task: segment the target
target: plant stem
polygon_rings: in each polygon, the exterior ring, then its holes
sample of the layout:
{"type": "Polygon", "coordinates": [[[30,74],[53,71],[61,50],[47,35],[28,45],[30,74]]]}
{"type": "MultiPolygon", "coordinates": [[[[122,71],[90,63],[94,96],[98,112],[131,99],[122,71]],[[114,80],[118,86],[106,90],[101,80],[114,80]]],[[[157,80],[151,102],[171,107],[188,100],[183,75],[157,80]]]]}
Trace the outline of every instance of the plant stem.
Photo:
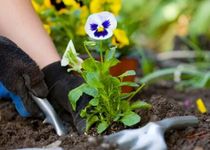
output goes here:
{"type": "Polygon", "coordinates": [[[144,82],[129,98],[128,99],[129,102],[141,89],[145,86],[144,82]]]}
{"type": "Polygon", "coordinates": [[[106,108],[110,115],[113,116],[114,113],[113,112],[112,108],[110,104],[109,98],[105,95],[100,95],[102,96],[102,100],[105,105],[106,108]]]}
{"type": "Polygon", "coordinates": [[[100,49],[99,47],[100,53],[100,57],[102,64],[103,62],[103,44],[101,40],[100,43],[100,49]]]}
{"type": "Polygon", "coordinates": [[[93,57],[85,44],[84,42],[84,46],[86,51],[88,55],[91,59],[95,60],[93,57]]]}
{"type": "Polygon", "coordinates": [[[98,68],[97,63],[96,65],[96,61],[93,57],[85,44],[84,42],[84,46],[86,51],[88,55],[92,60],[93,61],[96,68],[98,68]]]}

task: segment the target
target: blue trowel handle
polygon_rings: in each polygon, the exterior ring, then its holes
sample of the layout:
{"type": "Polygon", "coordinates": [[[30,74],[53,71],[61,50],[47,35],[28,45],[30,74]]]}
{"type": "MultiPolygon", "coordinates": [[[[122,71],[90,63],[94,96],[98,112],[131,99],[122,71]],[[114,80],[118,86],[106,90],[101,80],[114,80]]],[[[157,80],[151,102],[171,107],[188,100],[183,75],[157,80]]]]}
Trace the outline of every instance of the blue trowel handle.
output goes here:
{"type": "Polygon", "coordinates": [[[20,97],[16,95],[12,92],[7,89],[0,80],[0,99],[2,99],[2,98],[11,100],[19,114],[23,117],[29,117],[30,115],[30,114],[26,109],[24,106],[24,105],[20,97]]]}

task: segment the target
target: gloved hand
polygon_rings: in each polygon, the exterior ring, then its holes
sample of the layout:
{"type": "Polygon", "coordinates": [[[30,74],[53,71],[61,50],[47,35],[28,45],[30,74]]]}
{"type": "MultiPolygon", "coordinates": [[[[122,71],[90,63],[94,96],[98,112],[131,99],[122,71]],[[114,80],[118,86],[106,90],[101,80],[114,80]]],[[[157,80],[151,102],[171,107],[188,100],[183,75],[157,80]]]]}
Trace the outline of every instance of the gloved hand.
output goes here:
{"type": "Polygon", "coordinates": [[[63,109],[63,112],[60,112],[60,117],[65,120],[71,123],[79,133],[83,133],[85,129],[85,120],[80,117],[80,111],[84,108],[91,98],[90,96],[83,94],[78,101],[76,111],[73,111],[72,107],[69,101],[68,96],[69,91],[77,87],[83,83],[83,79],[78,75],[72,72],[68,73],[66,67],[61,67],[61,66],[60,62],[56,62],[54,63],[49,65],[42,70],[44,72],[45,76],[45,81],[49,89],[49,91],[48,98],[58,113],[59,113],[59,110],[63,109]],[[64,118],[64,115],[69,115],[67,116],[64,118]],[[66,119],[70,118],[67,120],[66,119]]]}
{"type": "Polygon", "coordinates": [[[30,93],[31,93],[38,97],[44,98],[46,97],[48,93],[48,89],[44,81],[44,76],[34,61],[14,43],[8,39],[4,37],[0,36],[0,98],[11,99],[15,106],[19,114],[24,117],[33,116],[38,117],[41,115],[41,111],[39,109],[36,105],[33,99],[31,98],[30,93]]]}

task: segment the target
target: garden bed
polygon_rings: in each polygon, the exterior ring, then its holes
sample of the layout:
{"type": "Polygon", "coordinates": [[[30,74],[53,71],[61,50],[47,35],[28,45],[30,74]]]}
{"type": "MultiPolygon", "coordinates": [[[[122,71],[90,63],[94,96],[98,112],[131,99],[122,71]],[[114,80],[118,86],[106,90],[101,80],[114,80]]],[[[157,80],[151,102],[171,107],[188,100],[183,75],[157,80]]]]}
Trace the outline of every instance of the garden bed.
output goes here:
{"type": "MultiPolygon", "coordinates": [[[[196,106],[195,102],[197,98],[202,98],[206,105],[209,111],[210,109],[210,94],[209,90],[202,89],[198,90],[191,90],[183,92],[176,91],[172,87],[168,85],[154,85],[150,88],[143,91],[137,95],[140,99],[147,100],[153,105],[153,109],[149,111],[144,111],[142,110],[137,113],[141,114],[142,120],[135,128],[141,127],[150,121],[155,121],[163,119],[167,117],[186,115],[196,115],[199,119],[199,123],[198,127],[189,127],[185,129],[179,130],[171,130],[165,134],[165,138],[169,149],[174,150],[180,149],[187,150],[206,150],[210,149],[210,113],[203,114],[199,113],[196,106]]],[[[71,130],[69,134],[65,136],[59,137],[55,134],[54,129],[50,125],[42,124],[42,121],[35,119],[24,119],[18,116],[10,103],[0,103],[0,149],[6,149],[32,147],[42,147],[59,140],[63,143],[59,146],[67,150],[72,149],[70,150],[94,149],[115,149],[113,148],[106,148],[106,146],[95,143],[95,144],[87,142],[89,136],[85,135],[79,136],[71,130]]],[[[109,130],[104,134],[109,134],[116,131],[125,128],[121,125],[115,125],[117,124],[111,126],[109,130]]],[[[90,134],[92,135],[96,135],[93,129],[90,134]]]]}

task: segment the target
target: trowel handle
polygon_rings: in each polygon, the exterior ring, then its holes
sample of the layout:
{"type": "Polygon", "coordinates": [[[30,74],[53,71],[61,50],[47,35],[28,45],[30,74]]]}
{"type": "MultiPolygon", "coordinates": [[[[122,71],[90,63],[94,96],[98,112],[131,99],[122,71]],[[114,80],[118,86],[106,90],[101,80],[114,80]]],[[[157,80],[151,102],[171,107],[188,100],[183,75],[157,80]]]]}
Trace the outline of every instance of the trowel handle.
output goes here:
{"type": "Polygon", "coordinates": [[[193,126],[197,126],[199,122],[198,118],[194,116],[179,116],[175,117],[164,119],[160,121],[156,122],[165,129],[165,131],[169,129],[186,128],[184,127],[193,126]]]}

